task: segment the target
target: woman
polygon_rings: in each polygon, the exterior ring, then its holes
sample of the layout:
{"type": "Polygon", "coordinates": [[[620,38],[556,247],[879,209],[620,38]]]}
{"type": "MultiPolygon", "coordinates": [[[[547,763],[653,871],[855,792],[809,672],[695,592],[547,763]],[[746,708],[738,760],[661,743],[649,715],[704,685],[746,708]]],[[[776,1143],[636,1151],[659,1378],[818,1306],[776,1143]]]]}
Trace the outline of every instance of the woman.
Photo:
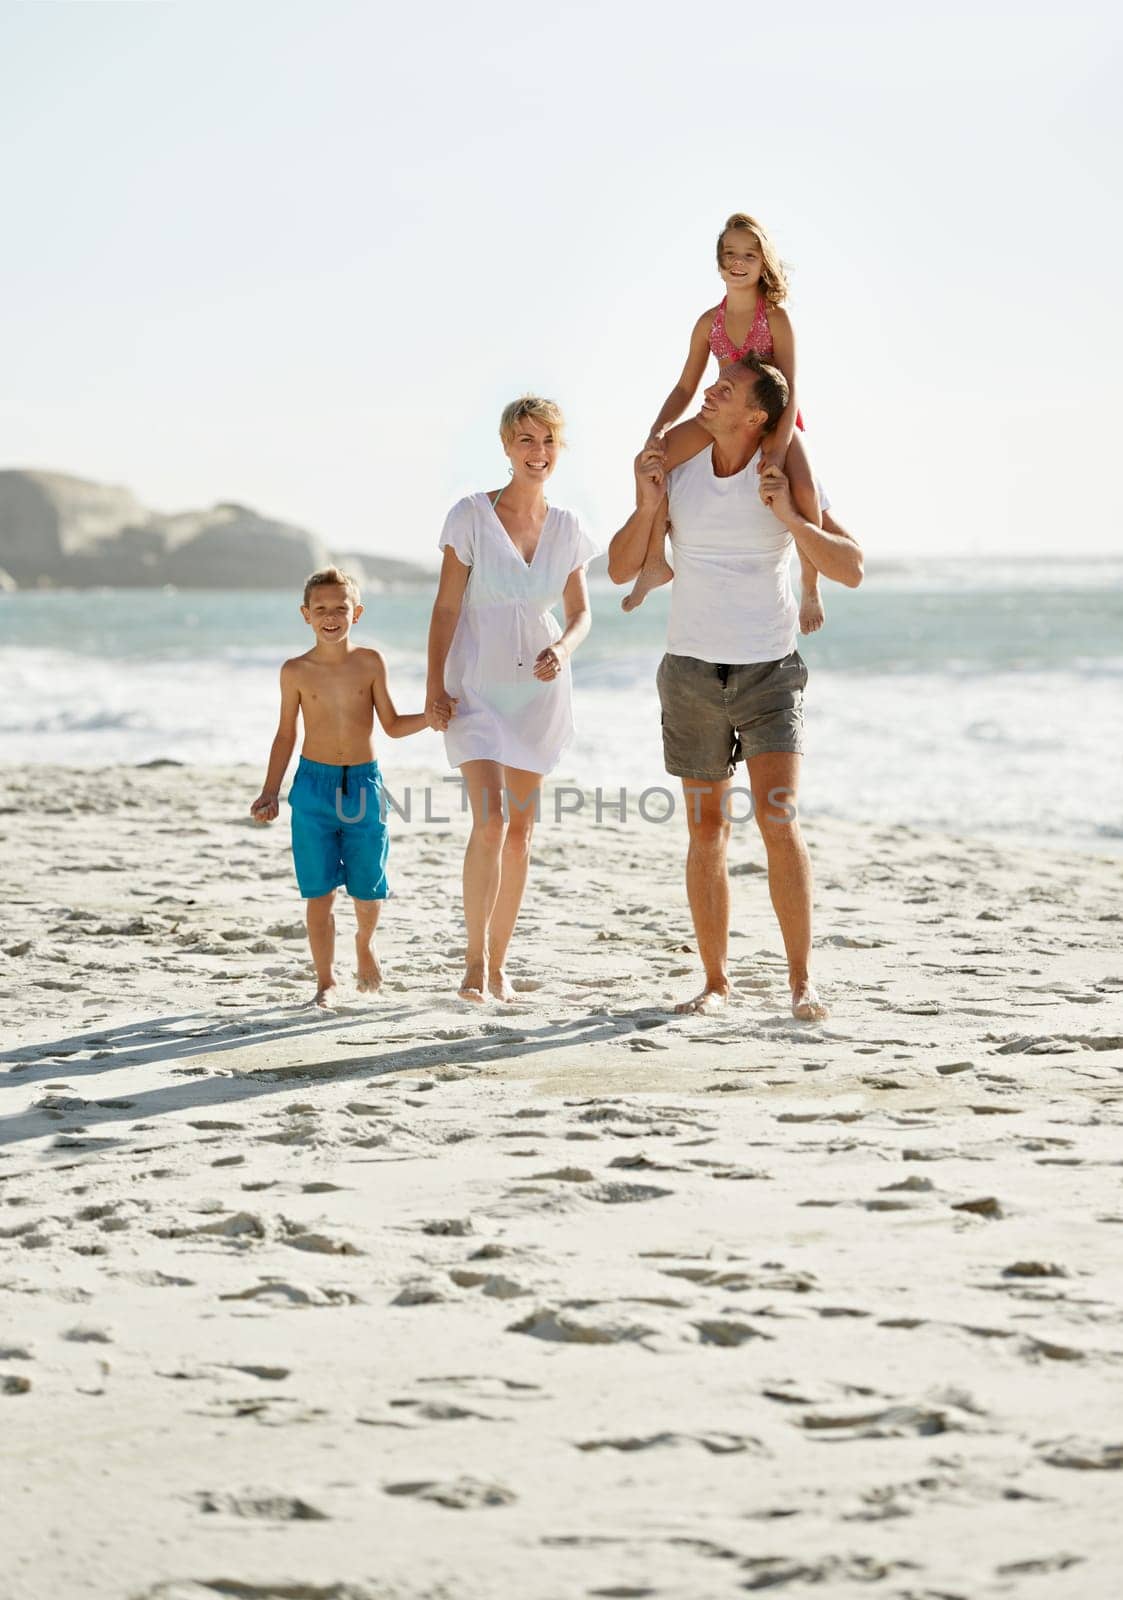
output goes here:
{"type": "Polygon", "coordinates": [[[504,408],[499,434],[510,463],[510,482],[500,490],[466,496],[449,512],[439,543],[445,554],[429,635],[427,714],[431,726],[445,733],[448,758],[463,774],[474,820],[464,862],[463,886],[467,939],[466,967],[460,998],[482,1004],[489,993],[507,1004],[516,998],[504,965],[526,883],[531,838],[543,777],[552,770],[573,733],[569,658],[588,633],[590,620],[585,568],[597,550],[573,513],[547,504],[544,491],[563,444],[564,418],[554,402],[527,395],[504,408]],[[564,609],[564,630],[550,610],[561,599],[564,609]]]}

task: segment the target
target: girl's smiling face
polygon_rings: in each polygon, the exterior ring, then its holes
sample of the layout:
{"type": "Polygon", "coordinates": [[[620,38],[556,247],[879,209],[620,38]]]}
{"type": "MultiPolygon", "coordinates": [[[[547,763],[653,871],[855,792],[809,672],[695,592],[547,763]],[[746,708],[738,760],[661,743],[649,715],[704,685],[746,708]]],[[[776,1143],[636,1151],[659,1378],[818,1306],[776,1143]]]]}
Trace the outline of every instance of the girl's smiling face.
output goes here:
{"type": "Polygon", "coordinates": [[[559,446],[553,429],[531,417],[525,417],[517,423],[514,436],[504,448],[513,468],[513,476],[516,481],[543,483],[552,473],[556,464],[559,446]]]}
{"type": "Polygon", "coordinates": [[[722,239],[720,275],[728,289],[744,290],[757,287],[763,266],[763,255],[758,241],[748,229],[728,229],[722,239]]]}

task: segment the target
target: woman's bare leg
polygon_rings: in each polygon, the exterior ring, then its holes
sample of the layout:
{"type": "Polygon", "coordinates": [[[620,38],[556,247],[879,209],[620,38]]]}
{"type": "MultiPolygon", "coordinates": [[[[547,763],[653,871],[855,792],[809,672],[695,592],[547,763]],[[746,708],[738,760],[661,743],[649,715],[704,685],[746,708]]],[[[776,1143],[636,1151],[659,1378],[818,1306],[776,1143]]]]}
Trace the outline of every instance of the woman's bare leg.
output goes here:
{"type": "Polygon", "coordinates": [[[460,765],[471,804],[473,823],[464,859],[463,876],[463,898],[467,935],[466,970],[459,992],[461,998],[481,1003],[486,999],[488,963],[488,928],[499,892],[505,822],[503,812],[503,768],[499,763],[487,760],[471,760],[460,765]]]}
{"type": "Polygon", "coordinates": [[[505,971],[506,955],[519,912],[528,874],[531,840],[540,802],[542,775],[506,766],[503,770],[508,812],[506,830],[502,848],[500,886],[488,928],[489,990],[494,997],[508,1003],[517,997],[505,971]]]}

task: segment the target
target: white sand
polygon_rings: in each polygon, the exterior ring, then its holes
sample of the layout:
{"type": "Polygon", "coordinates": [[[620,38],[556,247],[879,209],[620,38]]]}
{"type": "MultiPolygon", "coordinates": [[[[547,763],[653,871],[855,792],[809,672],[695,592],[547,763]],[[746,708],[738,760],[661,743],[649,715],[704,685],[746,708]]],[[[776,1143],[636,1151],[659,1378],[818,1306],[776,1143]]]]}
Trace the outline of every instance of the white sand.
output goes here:
{"type": "MultiPolygon", "coordinates": [[[[918,1600],[1097,1600],[1118,1594],[1123,1447],[1122,864],[921,835],[905,828],[809,827],[818,883],[817,977],[833,1010],[821,1028],[792,1023],[755,828],[734,830],[736,1002],[716,1019],[668,1016],[698,978],[682,881],[683,825],[542,824],[518,948],[519,1007],[473,1010],[452,998],[460,973],[459,869],[465,823],[397,825],[381,943],[387,987],[327,1017],[300,1007],[313,991],[283,823],[255,830],[245,813],[258,771],[8,772],[0,796],[5,875],[0,1203],[0,1504],[4,1600],[270,1600],[568,1600],[588,1596],[717,1597],[755,1591],[918,1600]]],[[[350,907],[343,906],[339,947],[350,970],[350,907]]]]}

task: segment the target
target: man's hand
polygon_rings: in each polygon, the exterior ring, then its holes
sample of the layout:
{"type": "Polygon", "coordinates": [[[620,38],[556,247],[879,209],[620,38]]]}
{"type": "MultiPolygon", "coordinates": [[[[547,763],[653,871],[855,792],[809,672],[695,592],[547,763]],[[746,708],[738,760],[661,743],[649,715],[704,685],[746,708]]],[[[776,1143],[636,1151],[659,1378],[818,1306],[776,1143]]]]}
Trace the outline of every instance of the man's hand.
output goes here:
{"type": "Polygon", "coordinates": [[[425,713],[427,726],[434,731],[442,732],[447,731],[449,723],[456,711],[457,699],[442,693],[428,698],[425,713]]]}
{"type": "Polygon", "coordinates": [[[251,804],[250,813],[254,821],[259,824],[266,824],[276,819],[279,814],[279,798],[277,792],[263,791],[255,801],[251,804]]]}
{"type": "Polygon", "coordinates": [[[774,465],[766,466],[762,462],[760,471],[759,494],[764,504],[768,506],[779,520],[785,525],[797,516],[791,497],[790,486],[787,477],[780,467],[774,465]]]}
{"type": "Polygon", "coordinates": [[[634,466],[637,490],[637,508],[650,509],[658,506],[665,491],[665,446],[662,439],[649,439],[635,461],[634,466]]]}

